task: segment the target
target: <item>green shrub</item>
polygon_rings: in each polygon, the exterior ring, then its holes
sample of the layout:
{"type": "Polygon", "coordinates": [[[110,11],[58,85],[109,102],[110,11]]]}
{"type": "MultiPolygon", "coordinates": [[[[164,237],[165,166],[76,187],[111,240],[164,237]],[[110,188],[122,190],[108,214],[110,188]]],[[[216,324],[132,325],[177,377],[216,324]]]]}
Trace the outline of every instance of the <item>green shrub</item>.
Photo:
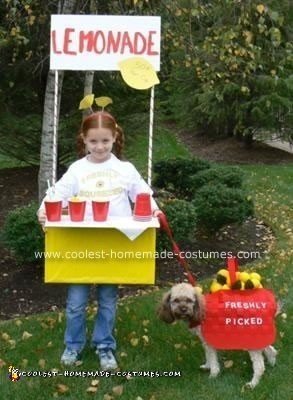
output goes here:
{"type": "Polygon", "coordinates": [[[9,213],[6,218],[3,230],[3,240],[5,244],[15,255],[18,261],[23,262],[36,262],[35,255],[35,251],[44,251],[44,235],[41,227],[37,219],[36,213],[38,206],[32,203],[30,205],[18,208],[10,212],[9,213]]]}
{"type": "Polygon", "coordinates": [[[210,168],[211,164],[207,161],[195,158],[191,159],[175,158],[157,162],[154,166],[155,177],[154,182],[154,186],[168,190],[172,192],[177,197],[182,199],[185,198],[189,198],[192,191],[191,180],[190,182],[191,177],[200,171],[210,168]]]}
{"type": "MultiPolygon", "coordinates": [[[[198,159],[185,159],[177,158],[158,162],[155,165],[156,178],[154,183],[156,187],[164,187],[165,201],[163,197],[162,203],[165,203],[166,212],[178,241],[183,241],[188,238],[188,232],[196,227],[194,223],[193,226],[188,225],[191,219],[195,221],[195,215],[199,227],[211,232],[216,231],[226,224],[233,223],[241,223],[249,216],[253,215],[253,203],[248,198],[246,193],[243,189],[243,173],[238,167],[212,165],[211,163],[198,159]],[[172,195],[177,199],[186,200],[182,203],[174,203],[177,207],[173,207],[172,195]],[[189,227],[180,235],[181,224],[185,226],[185,222],[189,227]],[[190,212],[193,217],[184,220],[185,216],[190,212]],[[194,205],[195,209],[189,210],[191,203],[194,205]],[[171,209],[167,210],[170,204],[171,209]],[[178,217],[174,216],[178,212],[178,217]]],[[[159,247],[167,248],[167,242],[159,236],[159,247]]],[[[159,193],[159,199],[162,199],[159,193]]]]}
{"type": "MultiPolygon", "coordinates": [[[[174,236],[175,241],[179,243],[185,242],[194,231],[196,227],[196,211],[194,205],[190,202],[183,200],[176,199],[172,199],[164,202],[158,200],[161,209],[167,217],[169,224],[174,236]]],[[[168,237],[166,233],[159,231],[157,239],[157,251],[163,251],[163,249],[172,250],[172,246],[168,237]]]]}
{"type": "Polygon", "coordinates": [[[211,232],[217,231],[219,229],[223,226],[230,223],[242,223],[245,219],[253,214],[253,203],[247,196],[245,192],[241,189],[230,188],[222,184],[217,184],[212,186],[208,185],[203,186],[197,193],[193,202],[196,208],[198,224],[202,228],[211,232]]]}
{"type": "Polygon", "coordinates": [[[220,166],[218,167],[216,166],[209,169],[204,170],[199,172],[191,178],[191,182],[194,193],[196,193],[202,186],[207,185],[223,184],[229,187],[238,189],[242,188],[243,180],[243,173],[240,169],[236,167],[220,166]]]}

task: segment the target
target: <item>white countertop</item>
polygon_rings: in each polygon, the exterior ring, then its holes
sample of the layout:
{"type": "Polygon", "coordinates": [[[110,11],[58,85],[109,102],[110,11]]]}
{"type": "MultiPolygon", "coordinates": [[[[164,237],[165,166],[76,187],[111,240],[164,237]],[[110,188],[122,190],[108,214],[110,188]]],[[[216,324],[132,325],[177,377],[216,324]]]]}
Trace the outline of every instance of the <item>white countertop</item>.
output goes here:
{"type": "Polygon", "coordinates": [[[114,228],[121,231],[123,233],[130,239],[133,240],[137,237],[144,231],[149,228],[159,228],[160,226],[158,219],[154,217],[149,221],[138,221],[134,220],[132,216],[130,217],[108,217],[107,221],[99,222],[95,221],[91,218],[86,218],[81,222],[75,222],[71,221],[68,215],[62,215],[61,221],[52,222],[50,221],[46,221],[45,228],[57,227],[60,228],[114,228]]]}
{"type": "Polygon", "coordinates": [[[159,228],[160,226],[157,218],[153,217],[150,221],[137,221],[132,218],[134,217],[108,217],[107,221],[99,222],[95,221],[91,218],[85,218],[84,221],[79,222],[75,222],[71,221],[68,215],[62,215],[61,221],[51,222],[46,220],[45,227],[67,227],[90,228],[126,228],[133,229],[137,228],[141,229],[142,228],[146,228],[150,227],[159,228]]]}

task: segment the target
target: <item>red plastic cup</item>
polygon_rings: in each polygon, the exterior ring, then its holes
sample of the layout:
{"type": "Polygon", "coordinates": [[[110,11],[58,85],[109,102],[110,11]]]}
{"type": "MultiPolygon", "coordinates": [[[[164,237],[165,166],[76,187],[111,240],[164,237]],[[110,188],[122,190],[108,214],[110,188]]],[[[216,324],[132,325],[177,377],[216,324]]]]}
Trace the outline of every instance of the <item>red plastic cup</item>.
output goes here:
{"type": "Polygon", "coordinates": [[[71,221],[78,222],[83,221],[84,219],[86,203],[85,201],[69,201],[68,204],[69,210],[69,214],[71,221]]]}
{"type": "Polygon", "coordinates": [[[44,203],[46,212],[47,220],[52,222],[61,220],[62,208],[62,201],[52,201],[46,200],[44,203]]]}
{"type": "Polygon", "coordinates": [[[139,220],[144,221],[150,220],[152,217],[151,201],[151,197],[149,193],[139,193],[136,197],[136,198],[133,215],[135,220],[139,220]]]}
{"type": "Polygon", "coordinates": [[[92,203],[93,217],[94,221],[106,221],[107,219],[109,208],[109,201],[94,201],[93,199],[92,203]]]}

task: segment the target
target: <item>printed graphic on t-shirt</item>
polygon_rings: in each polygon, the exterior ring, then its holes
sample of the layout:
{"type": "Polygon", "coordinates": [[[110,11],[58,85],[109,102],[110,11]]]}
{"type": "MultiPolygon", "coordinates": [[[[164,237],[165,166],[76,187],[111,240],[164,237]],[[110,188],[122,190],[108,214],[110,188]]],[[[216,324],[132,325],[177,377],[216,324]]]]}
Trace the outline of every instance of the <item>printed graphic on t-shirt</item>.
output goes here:
{"type": "Polygon", "coordinates": [[[80,187],[79,196],[87,198],[108,197],[118,195],[125,190],[125,185],[123,185],[123,176],[119,172],[112,169],[108,169],[110,170],[98,171],[85,175],[81,180],[80,187]]]}

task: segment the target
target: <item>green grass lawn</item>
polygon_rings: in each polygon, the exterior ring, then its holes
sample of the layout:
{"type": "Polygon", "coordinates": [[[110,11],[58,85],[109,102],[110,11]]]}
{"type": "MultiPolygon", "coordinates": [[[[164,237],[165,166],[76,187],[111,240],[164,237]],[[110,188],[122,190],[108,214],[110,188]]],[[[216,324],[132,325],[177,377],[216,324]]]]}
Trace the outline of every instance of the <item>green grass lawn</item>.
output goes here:
{"type": "MultiPolygon", "coordinates": [[[[15,383],[10,382],[7,376],[10,363],[23,371],[58,371],[61,375],[65,369],[58,363],[63,350],[64,316],[63,312],[38,315],[0,323],[0,387],[1,399],[27,400],[32,399],[45,400],[57,398],[76,399],[92,398],[104,400],[116,399],[127,400],[194,400],[234,400],[238,399],[253,400],[288,400],[292,398],[292,346],[292,284],[293,238],[292,234],[293,210],[292,204],[293,176],[293,165],[290,166],[253,166],[243,167],[246,172],[248,185],[255,202],[257,216],[272,227],[277,240],[267,258],[251,265],[250,269],[260,271],[264,279],[264,286],[273,289],[278,297],[284,302],[283,314],[277,318],[278,332],[276,347],[279,351],[277,365],[273,368],[268,366],[265,374],[259,385],[254,391],[242,391],[242,387],[251,377],[252,371],[247,352],[221,352],[221,361],[232,361],[229,368],[224,368],[220,376],[214,380],[209,379],[207,374],[200,371],[199,367],[203,360],[203,351],[198,340],[190,334],[183,323],[173,326],[165,325],[157,319],[155,310],[163,291],[154,290],[137,297],[121,300],[118,309],[117,322],[118,358],[122,372],[139,371],[180,372],[181,377],[134,377],[130,380],[123,377],[67,377],[62,375],[51,378],[23,378],[15,383]],[[91,386],[98,389],[94,392],[87,392],[91,386]]],[[[83,363],[69,371],[97,371],[98,362],[93,351],[86,347],[83,356],[83,363]]],[[[89,334],[92,328],[95,309],[92,305],[88,310],[89,334]]],[[[134,161],[140,159],[140,152],[133,152],[134,161]]],[[[172,149],[179,146],[176,142],[172,149]]],[[[183,155],[185,150],[181,149],[183,155]]]]}
{"type": "MultiPolygon", "coordinates": [[[[124,129],[125,133],[125,155],[128,160],[134,163],[136,167],[145,178],[147,177],[148,156],[149,136],[149,117],[145,114],[137,114],[126,125],[124,129]]],[[[153,131],[153,164],[157,161],[174,157],[191,157],[191,156],[187,149],[177,139],[174,135],[174,132],[166,127],[159,115],[155,117],[153,131]]]]}

